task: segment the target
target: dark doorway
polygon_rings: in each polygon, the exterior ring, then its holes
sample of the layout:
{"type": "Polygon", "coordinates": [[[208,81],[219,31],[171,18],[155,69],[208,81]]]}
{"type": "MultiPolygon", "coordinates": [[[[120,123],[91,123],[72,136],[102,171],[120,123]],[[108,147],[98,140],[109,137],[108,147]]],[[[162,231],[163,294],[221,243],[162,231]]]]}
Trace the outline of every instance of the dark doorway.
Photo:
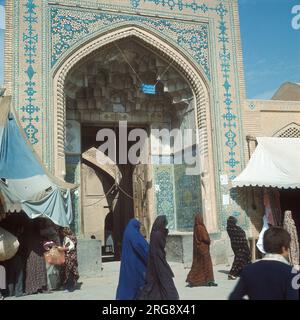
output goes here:
{"type": "MultiPolygon", "coordinates": [[[[84,125],[82,128],[82,153],[93,147],[97,148],[104,142],[97,142],[96,139],[97,132],[101,129],[111,129],[115,132],[116,140],[116,163],[120,172],[122,177],[118,185],[115,189],[108,193],[107,198],[110,211],[105,222],[104,238],[106,242],[108,234],[112,234],[115,260],[120,260],[122,241],[124,231],[130,219],[134,217],[133,188],[133,174],[135,166],[129,163],[127,164],[119,164],[119,127],[102,127],[98,126],[84,125]]],[[[95,165],[89,164],[95,171],[97,175],[101,175],[101,180],[104,192],[108,192],[113,182],[112,177],[104,173],[101,169],[96,167],[95,165]]],[[[128,142],[127,147],[127,151],[128,151],[135,142],[128,142]]],[[[128,133],[135,128],[128,128],[128,133]]],[[[87,163],[84,159],[82,163],[87,163]]]]}
{"type": "Polygon", "coordinates": [[[115,258],[119,260],[120,259],[122,242],[123,236],[124,231],[130,219],[134,217],[134,213],[133,198],[132,199],[133,191],[132,177],[134,166],[129,164],[127,165],[119,165],[119,168],[122,175],[122,178],[119,185],[119,190],[115,206],[113,210],[113,236],[114,242],[115,258]]]}

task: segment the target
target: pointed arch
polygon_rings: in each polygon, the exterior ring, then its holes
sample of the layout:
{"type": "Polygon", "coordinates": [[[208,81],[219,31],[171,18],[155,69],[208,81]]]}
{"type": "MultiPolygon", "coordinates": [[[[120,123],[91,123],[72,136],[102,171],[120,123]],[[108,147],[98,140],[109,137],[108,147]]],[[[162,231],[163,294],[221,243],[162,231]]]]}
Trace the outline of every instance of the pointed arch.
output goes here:
{"type": "Polygon", "coordinates": [[[114,42],[126,38],[133,37],[139,40],[143,45],[157,53],[166,60],[172,62],[173,66],[186,78],[194,94],[196,103],[196,119],[199,132],[199,143],[201,159],[203,166],[201,174],[203,186],[206,196],[205,202],[206,212],[206,222],[210,231],[213,232],[218,232],[218,225],[216,209],[216,199],[215,176],[211,129],[210,102],[209,87],[201,68],[197,66],[176,48],[163,39],[144,29],[139,26],[135,25],[131,26],[120,27],[91,40],[75,49],[53,70],[53,102],[54,114],[53,127],[54,149],[54,171],[57,176],[64,177],[65,173],[65,140],[66,110],[64,90],[66,77],[70,71],[74,66],[97,50],[112,44],[114,42]]]}

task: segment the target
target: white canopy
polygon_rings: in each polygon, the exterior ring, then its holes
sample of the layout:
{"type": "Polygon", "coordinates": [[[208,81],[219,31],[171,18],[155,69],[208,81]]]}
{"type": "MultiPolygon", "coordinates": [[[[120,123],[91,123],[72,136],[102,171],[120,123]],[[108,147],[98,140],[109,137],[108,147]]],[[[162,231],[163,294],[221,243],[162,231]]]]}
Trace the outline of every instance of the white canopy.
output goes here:
{"type": "Polygon", "coordinates": [[[233,180],[233,187],[239,187],[246,186],[275,187],[288,189],[289,188],[300,188],[300,138],[284,138],[264,137],[262,138],[257,138],[258,144],[248,164],[242,173],[238,177],[233,180]]]}

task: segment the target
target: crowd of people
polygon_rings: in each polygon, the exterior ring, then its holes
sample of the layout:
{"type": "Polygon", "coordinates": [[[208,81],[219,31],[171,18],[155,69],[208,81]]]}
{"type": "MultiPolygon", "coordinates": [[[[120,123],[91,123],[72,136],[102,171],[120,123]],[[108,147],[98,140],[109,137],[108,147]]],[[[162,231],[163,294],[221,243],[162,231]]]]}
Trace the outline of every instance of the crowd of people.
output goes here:
{"type": "MultiPolygon", "coordinates": [[[[232,216],[227,219],[227,230],[234,256],[233,263],[228,275],[228,280],[235,280],[239,278],[237,285],[228,299],[235,300],[245,299],[262,300],[299,300],[299,289],[293,284],[299,263],[299,244],[295,231],[295,226],[292,222],[290,212],[286,212],[283,227],[269,226],[264,232],[262,246],[264,254],[263,258],[252,263],[250,251],[245,231],[237,225],[237,219],[232,216]]],[[[162,215],[157,217],[153,225],[149,245],[140,232],[140,222],[134,218],[130,220],[124,234],[121,261],[119,280],[116,297],[117,300],[179,300],[179,295],[174,283],[174,275],[171,268],[166,259],[165,245],[168,233],[166,216],[162,215]]],[[[217,285],[214,279],[213,267],[210,252],[210,238],[203,221],[202,214],[196,214],[195,219],[193,239],[193,260],[191,269],[186,278],[187,287],[205,286],[209,287],[217,285]]]]}
{"type": "Polygon", "coordinates": [[[13,235],[18,239],[19,245],[18,250],[14,256],[10,259],[0,262],[0,299],[4,299],[5,296],[13,296],[17,297],[39,293],[50,293],[56,290],[64,289],[67,293],[76,289],[77,283],[79,276],[78,272],[77,251],[77,239],[71,229],[67,228],[58,227],[48,219],[41,218],[33,219],[34,220],[18,218],[12,219],[7,218],[7,223],[3,223],[2,227],[13,235]]]}
{"type": "MultiPolygon", "coordinates": [[[[54,290],[63,289],[68,292],[75,290],[79,278],[77,258],[77,239],[71,229],[58,227],[47,219],[38,219],[23,221],[15,220],[19,222],[9,224],[8,230],[19,239],[19,247],[17,252],[11,259],[4,261],[0,267],[0,289],[6,288],[6,295],[13,296],[31,295],[37,293],[48,293],[54,290]]],[[[245,231],[239,226],[236,217],[230,216],[227,221],[227,232],[230,240],[234,258],[231,268],[228,274],[228,280],[238,280],[237,285],[228,299],[237,300],[246,298],[256,300],[294,300],[299,299],[298,288],[295,288],[295,275],[299,270],[299,240],[297,234],[297,229],[290,211],[285,211],[282,227],[264,224],[257,247],[263,254],[263,258],[252,263],[250,251],[245,231]]],[[[167,261],[165,248],[168,234],[168,222],[165,215],[161,215],[156,218],[152,227],[149,244],[140,232],[141,224],[137,219],[131,219],[124,232],[123,238],[119,280],[116,295],[116,300],[180,300],[174,281],[174,274],[167,261]]],[[[193,240],[193,259],[191,268],[186,279],[187,287],[195,287],[200,286],[213,287],[218,285],[215,281],[210,250],[211,241],[203,220],[202,214],[198,213],[195,217],[193,240]]]]}

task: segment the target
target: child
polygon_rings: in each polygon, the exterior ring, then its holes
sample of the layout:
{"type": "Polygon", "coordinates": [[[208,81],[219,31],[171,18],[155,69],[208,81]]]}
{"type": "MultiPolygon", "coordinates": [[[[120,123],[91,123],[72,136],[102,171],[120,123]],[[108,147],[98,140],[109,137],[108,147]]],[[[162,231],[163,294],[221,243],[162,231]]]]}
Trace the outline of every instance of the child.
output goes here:
{"type": "Polygon", "coordinates": [[[251,300],[299,300],[299,295],[298,288],[293,287],[294,280],[297,277],[296,272],[288,262],[289,249],[291,240],[291,238],[288,232],[282,228],[278,227],[272,227],[265,232],[263,242],[264,249],[267,253],[265,257],[261,260],[245,267],[241,274],[240,279],[236,287],[229,297],[230,300],[242,300],[246,295],[251,300]]]}

